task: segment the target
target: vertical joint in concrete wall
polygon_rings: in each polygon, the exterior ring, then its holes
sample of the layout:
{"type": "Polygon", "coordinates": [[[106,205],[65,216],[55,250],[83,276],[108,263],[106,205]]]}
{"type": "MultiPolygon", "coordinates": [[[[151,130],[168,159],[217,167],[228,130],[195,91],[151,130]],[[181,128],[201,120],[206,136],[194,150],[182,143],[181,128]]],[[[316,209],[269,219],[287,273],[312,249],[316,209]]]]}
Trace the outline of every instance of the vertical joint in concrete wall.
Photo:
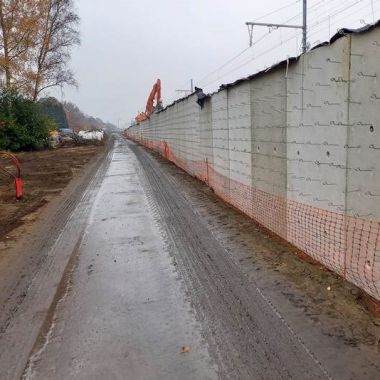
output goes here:
{"type": "Polygon", "coordinates": [[[352,37],[350,34],[348,37],[347,69],[347,112],[346,134],[345,153],[345,183],[344,192],[345,190],[344,198],[345,222],[344,220],[345,230],[345,237],[344,241],[346,254],[345,255],[344,262],[343,275],[345,278],[347,273],[348,251],[348,211],[348,190],[349,168],[349,152],[348,147],[350,144],[350,112],[351,90],[351,61],[352,37]]]}
{"type": "MultiPolygon", "coordinates": [[[[288,121],[288,113],[286,112],[288,108],[288,71],[289,67],[288,66],[288,61],[287,63],[284,81],[284,90],[285,94],[284,101],[284,123],[283,127],[285,128],[285,143],[286,141],[285,147],[286,151],[285,154],[287,158],[288,159],[288,127],[287,129],[288,121]]],[[[288,193],[287,195],[288,189],[288,160],[286,162],[285,173],[285,193],[287,200],[288,198],[288,193]]],[[[286,225],[286,232],[288,230],[288,226],[286,225]]],[[[288,223],[286,217],[286,224],[287,224],[288,223]]],[[[287,215],[288,211],[286,211],[287,215]]]]}
{"type": "Polygon", "coordinates": [[[231,192],[231,170],[230,151],[230,132],[229,127],[230,129],[230,122],[229,117],[230,119],[229,106],[229,90],[227,87],[226,92],[226,105],[227,111],[226,109],[227,117],[227,144],[227,150],[228,158],[227,156],[228,162],[228,176],[227,174],[228,182],[228,198],[230,202],[231,192]]]}

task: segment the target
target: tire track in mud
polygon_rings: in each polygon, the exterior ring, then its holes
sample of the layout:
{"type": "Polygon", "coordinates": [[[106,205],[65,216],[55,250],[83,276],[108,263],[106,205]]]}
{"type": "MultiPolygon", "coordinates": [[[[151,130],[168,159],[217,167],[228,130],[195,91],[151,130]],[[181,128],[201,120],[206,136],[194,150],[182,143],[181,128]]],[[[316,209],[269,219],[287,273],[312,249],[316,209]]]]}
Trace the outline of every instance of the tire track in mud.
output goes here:
{"type": "Polygon", "coordinates": [[[209,344],[211,352],[220,370],[220,378],[231,379],[321,379],[332,378],[328,372],[287,323],[274,306],[256,286],[246,278],[229,256],[223,247],[215,238],[184,196],[180,194],[174,180],[165,174],[156,161],[142,148],[132,143],[127,144],[136,155],[143,169],[145,181],[149,184],[148,188],[157,203],[161,218],[171,239],[173,257],[178,263],[178,268],[186,284],[191,301],[204,328],[204,335],[209,344]]]}
{"type": "MultiPolygon", "coordinates": [[[[78,185],[69,193],[65,197],[65,199],[59,208],[54,214],[51,219],[44,224],[44,233],[30,243],[28,247],[28,259],[23,268],[17,267],[15,273],[7,273],[7,277],[17,278],[17,280],[9,281],[4,276],[2,279],[2,288],[0,294],[0,302],[2,309],[0,316],[0,335],[5,332],[10,323],[12,317],[17,311],[19,304],[22,303],[28,292],[29,286],[36,274],[31,268],[40,268],[46,260],[49,252],[57,239],[80,200],[86,201],[89,197],[85,190],[89,185],[89,181],[95,174],[97,170],[103,171],[110,159],[109,155],[111,151],[107,150],[94,163],[85,174],[78,185]],[[20,271],[25,273],[25,276],[19,276],[20,271]],[[99,168],[100,162],[103,162],[103,167],[99,168]]],[[[100,172],[96,180],[99,182],[102,177],[100,172]]],[[[93,183],[93,187],[97,185],[97,183],[93,183]]]]}
{"type": "MultiPolygon", "coordinates": [[[[8,366],[1,365],[3,379],[19,378],[19,372],[23,370],[24,365],[31,348],[26,341],[34,342],[36,325],[44,320],[43,315],[34,315],[30,325],[30,329],[27,333],[28,337],[25,336],[24,352],[18,352],[15,347],[6,347],[17,337],[12,337],[13,332],[8,336],[10,330],[14,330],[14,324],[19,323],[19,319],[25,318],[23,314],[31,301],[39,297],[34,292],[40,278],[48,278],[56,260],[54,249],[62,234],[75,211],[77,219],[81,222],[79,227],[72,237],[70,244],[80,238],[85,226],[86,216],[90,207],[90,201],[93,194],[102,180],[111,159],[111,140],[104,152],[87,168],[82,178],[67,189],[61,203],[55,212],[48,210],[40,216],[41,221],[45,216],[40,228],[33,232],[33,240],[27,237],[19,242],[23,245],[12,248],[20,253],[19,257],[15,257],[8,269],[1,278],[2,286],[0,293],[0,301],[2,308],[0,315],[0,363],[4,364],[7,360],[8,366]],[[8,362],[7,357],[12,357],[12,363],[8,362]],[[80,209],[76,208],[79,204],[84,205],[80,209]]],[[[56,279],[56,283],[60,283],[61,277],[56,279]]],[[[53,287],[50,292],[55,292],[53,287]]],[[[63,270],[67,267],[63,264],[63,270]]]]}

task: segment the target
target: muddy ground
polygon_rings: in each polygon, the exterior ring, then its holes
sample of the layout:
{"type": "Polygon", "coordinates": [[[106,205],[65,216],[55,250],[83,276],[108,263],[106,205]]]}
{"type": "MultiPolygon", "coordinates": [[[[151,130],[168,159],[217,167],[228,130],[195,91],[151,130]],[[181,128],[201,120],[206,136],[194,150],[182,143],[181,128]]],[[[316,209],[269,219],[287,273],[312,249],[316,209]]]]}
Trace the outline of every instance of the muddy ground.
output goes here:
{"type": "Polygon", "coordinates": [[[0,366],[7,379],[19,378],[21,373],[34,375],[26,378],[79,378],[125,378],[127,374],[137,373],[133,378],[191,379],[208,377],[185,375],[193,371],[189,361],[206,364],[207,372],[216,368],[220,379],[359,379],[378,380],[380,372],[380,321],[368,312],[359,292],[352,286],[317,264],[304,260],[296,250],[270,235],[253,221],[219,200],[209,188],[154,153],[117,137],[112,147],[93,165],[87,165],[79,176],[39,214],[35,232],[23,225],[25,232],[18,242],[5,248],[7,260],[0,260],[0,306],[0,366]],[[178,353],[181,347],[190,347],[186,354],[178,353]],[[168,368],[172,368],[171,376],[167,376],[168,368]],[[174,308],[182,302],[184,307],[174,308]]]}
{"type": "Polygon", "coordinates": [[[190,202],[194,211],[206,223],[207,227],[231,256],[233,260],[247,277],[253,278],[272,296],[283,302],[281,298],[287,299],[294,308],[307,317],[309,325],[322,329],[323,335],[341,340],[348,346],[365,348],[380,355],[380,318],[368,310],[368,300],[357,288],[324,267],[308,258],[296,249],[262,228],[251,219],[219,199],[210,188],[152,151],[146,150],[154,159],[156,165],[170,177],[172,186],[190,202]]]}
{"type": "MultiPolygon", "coordinates": [[[[15,199],[15,194],[13,180],[1,174],[0,175],[0,241],[4,240],[11,231],[22,225],[29,220],[34,220],[36,211],[49,202],[62,192],[62,191],[73,178],[79,176],[84,166],[100,154],[104,149],[104,144],[102,145],[88,145],[33,152],[25,152],[16,154],[22,165],[21,172],[23,183],[24,197],[19,201],[15,199]]],[[[0,160],[0,165],[7,165],[10,169],[9,161],[0,160]]]]}

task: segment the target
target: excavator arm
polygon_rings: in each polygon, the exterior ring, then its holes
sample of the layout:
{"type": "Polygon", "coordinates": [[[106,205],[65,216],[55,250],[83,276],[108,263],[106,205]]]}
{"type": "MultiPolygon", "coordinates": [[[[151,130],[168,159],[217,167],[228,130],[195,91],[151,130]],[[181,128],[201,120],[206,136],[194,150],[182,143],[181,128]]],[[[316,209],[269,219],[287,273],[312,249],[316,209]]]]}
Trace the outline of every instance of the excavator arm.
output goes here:
{"type": "Polygon", "coordinates": [[[161,82],[158,78],[152,89],[147,101],[146,108],[145,112],[143,112],[137,115],[135,119],[138,122],[140,122],[148,119],[153,112],[162,108],[161,91],[161,82]],[[156,104],[154,107],[154,100],[156,100],[156,104]]]}

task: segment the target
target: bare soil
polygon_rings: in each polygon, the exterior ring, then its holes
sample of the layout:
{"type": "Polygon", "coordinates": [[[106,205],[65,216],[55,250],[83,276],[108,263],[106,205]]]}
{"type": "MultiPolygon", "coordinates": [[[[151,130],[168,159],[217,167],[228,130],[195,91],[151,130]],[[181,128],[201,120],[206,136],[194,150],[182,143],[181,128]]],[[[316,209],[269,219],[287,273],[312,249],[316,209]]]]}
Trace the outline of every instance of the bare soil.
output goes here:
{"type": "MultiPolygon", "coordinates": [[[[270,235],[252,220],[219,200],[209,188],[164,159],[128,141],[125,147],[118,143],[109,153],[100,155],[97,165],[88,164],[49,205],[43,208],[34,227],[42,224],[43,231],[36,231],[28,235],[27,223],[19,229],[27,231],[17,245],[7,250],[8,260],[0,260],[0,306],[0,368],[11,368],[10,361],[21,370],[30,350],[25,350],[27,336],[32,347],[39,330],[46,338],[45,330],[40,328],[44,321],[53,326],[51,320],[46,319],[47,302],[43,292],[52,292],[64,269],[52,271],[56,264],[78,254],[89,213],[94,204],[91,195],[97,192],[104,178],[113,176],[108,191],[110,201],[115,196],[114,208],[107,202],[105,208],[115,211],[114,221],[97,217],[101,240],[109,245],[89,245],[84,241],[81,253],[81,271],[73,273],[73,282],[64,286],[69,297],[58,304],[67,311],[62,315],[60,306],[51,305],[62,318],[64,329],[61,337],[50,335],[61,353],[67,335],[72,335],[75,349],[81,348],[77,359],[82,359],[91,335],[101,345],[104,341],[91,324],[98,317],[101,325],[106,321],[114,325],[110,343],[101,347],[105,354],[112,353],[116,336],[121,341],[127,336],[125,324],[130,326],[131,322],[128,306],[148,303],[162,309],[161,294],[156,303],[139,292],[142,287],[149,288],[150,281],[142,277],[143,284],[124,288],[124,265],[135,271],[147,247],[141,246],[134,222],[124,225],[125,216],[116,203],[125,201],[130,213],[142,206],[138,199],[124,198],[123,193],[131,197],[136,189],[128,189],[123,183],[132,173],[123,162],[130,160],[129,149],[136,155],[138,162],[134,165],[165,247],[171,256],[173,270],[184,283],[186,294],[201,328],[201,332],[210,349],[211,358],[218,368],[222,379],[349,379],[378,380],[380,372],[380,322],[367,311],[357,289],[314,262],[304,261],[295,249],[270,235]],[[116,285],[127,291],[115,294],[115,307],[105,308],[122,319],[120,323],[99,312],[99,301],[103,297],[98,284],[105,284],[103,299],[110,300],[116,285]],[[94,282],[88,288],[94,298],[74,299],[73,308],[67,308],[69,298],[81,293],[90,282],[81,273],[87,273],[94,282]],[[116,262],[115,253],[120,252],[120,260],[129,258],[134,242],[138,242],[141,250],[135,261],[116,262]],[[123,271],[121,280],[110,274],[104,278],[104,267],[111,257],[114,271],[123,271]],[[81,320],[86,322],[88,331],[78,344],[74,328],[75,322],[82,334],[81,320]],[[129,304],[124,298],[128,290],[141,298],[129,304]],[[120,163],[119,170],[107,172],[111,158],[120,163]],[[114,230],[121,237],[119,242],[113,241],[106,228],[114,230]],[[86,304],[96,317],[87,318],[83,312],[86,304]],[[131,239],[125,239],[124,229],[128,229],[131,239]],[[79,215],[71,219],[74,209],[79,215]]],[[[66,349],[68,362],[72,363],[74,349],[66,349]]],[[[53,355],[53,367],[66,362],[53,355]]],[[[165,329],[167,325],[156,320],[152,312],[151,321],[165,329]]],[[[162,298],[167,298],[168,287],[162,284],[162,298]]],[[[106,355],[98,355],[96,360],[107,359],[106,355]]],[[[112,370],[122,371],[118,363],[112,370]]]]}
{"type": "MultiPolygon", "coordinates": [[[[190,260],[196,251],[194,247],[199,247],[199,257],[194,257],[195,267],[192,275],[190,270],[193,265],[185,262],[185,274],[193,276],[190,282],[194,282],[194,278],[199,276],[206,264],[198,265],[200,260],[206,260],[205,253],[213,251],[217,241],[229,258],[217,252],[209,257],[211,261],[209,272],[204,278],[208,280],[221,264],[223,256],[228,264],[228,269],[223,271],[223,281],[228,282],[237,273],[235,298],[243,298],[242,303],[247,309],[256,308],[247,314],[252,315],[258,324],[269,317],[269,311],[266,317],[256,320],[265,309],[259,297],[254,296],[254,288],[260,289],[259,293],[270,299],[270,304],[289,322],[293,329],[312,350],[330,368],[337,366],[336,359],[329,349],[335,345],[341,356],[341,363],[350,363],[350,367],[335,368],[334,373],[346,378],[347,373],[360,374],[361,378],[376,378],[380,372],[380,319],[370,313],[363,299],[362,293],[354,286],[317,263],[306,259],[296,249],[270,234],[248,217],[242,214],[216,197],[212,190],[154,152],[131,145],[142,165],[147,172],[147,177],[153,188],[153,195],[158,198],[160,204],[167,197],[166,208],[173,208],[171,215],[165,208],[165,218],[173,227],[174,240],[178,245],[186,234],[193,240],[177,250],[186,254],[174,255],[176,261],[190,260]],[[201,231],[195,232],[197,228],[211,233],[214,240],[212,246],[207,246],[207,239],[203,242],[207,247],[201,245],[201,231]],[[183,222],[186,209],[199,221],[189,223],[178,233],[178,228],[183,222]],[[252,287],[252,293],[245,299],[243,292],[252,287]],[[180,198],[186,202],[179,202],[180,198]],[[174,203],[178,199],[179,205],[174,203]],[[258,309],[253,305],[260,305],[258,309]]],[[[242,335],[235,333],[241,329],[243,310],[235,326],[232,322],[224,326],[220,335],[215,330],[212,334],[217,343],[215,348],[234,343],[237,348],[245,339],[248,330],[244,329],[242,335]],[[226,334],[226,326],[235,327],[230,335],[226,334]]],[[[220,299],[215,296],[209,300],[214,306],[205,311],[205,285],[200,285],[191,292],[199,296],[199,309],[201,314],[206,314],[208,320],[217,319],[216,315],[226,315],[227,311],[220,311],[222,300],[226,295],[226,288],[221,292],[220,299]]],[[[231,364],[230,368],[225,368],[228,374],[237,371],[238,366],[231,364]]],[[[222,361],[227,367],[231,358],[225,357],[222,351],[222,361]]],[[[238,311],[240,306],[236,303],[233,310],[238,311]]],[[[253,354],[245,347],[246,352],[253,354]]],[[[245,360],[249,361],[249,353],[245,360]]]]}
{"type": "Polygon", "coordinates": [[[0,336],[0,357],[1,379],[9,379],[20,378],[26,360],[48,311],[71,255],[75,250],[81,239],[91,204],[89,200],[103,178],[105,169],[108,165],[113,139],[109,139],[104,146],[80,146],[50,151],[20,154],[23,165],[26,195],[21,202],[14,201],[12,184],[2,184],[2,188],[8,191],[7,195],[2,190],[1,194],[10,202],[2,201],[12,223],[8,222],[0,207],[2,234],[0,241],[0,336]],[[75,210],[77,218],[72,226],[69,222],[75,210]],[[53,178],[45,179],[54,172],[61,172],[53,178]],[[29,173],[35,174],[30,179],[29,173]]]}
{"type": "MultiPolygon", "coordinates": [[[[75,177],[80,175],[84,166],[104,151],[104,145],[84,145],[73,147],[67,147],[51,150],[32,152],[24,152],[17,155],[22,165],[21,170],[21,174],[23,183],[24,197],[19,201],[15,199],[15,192],[12,178],[0,175],[0,241],[3,241],[11,231],[27,222],[35,219],[34,215],[36,211],[60,194],[70,181],[75,177]]],[[[0,165],[7,165],[10,169],[9,163],[0,159],[0,165]]]]}

